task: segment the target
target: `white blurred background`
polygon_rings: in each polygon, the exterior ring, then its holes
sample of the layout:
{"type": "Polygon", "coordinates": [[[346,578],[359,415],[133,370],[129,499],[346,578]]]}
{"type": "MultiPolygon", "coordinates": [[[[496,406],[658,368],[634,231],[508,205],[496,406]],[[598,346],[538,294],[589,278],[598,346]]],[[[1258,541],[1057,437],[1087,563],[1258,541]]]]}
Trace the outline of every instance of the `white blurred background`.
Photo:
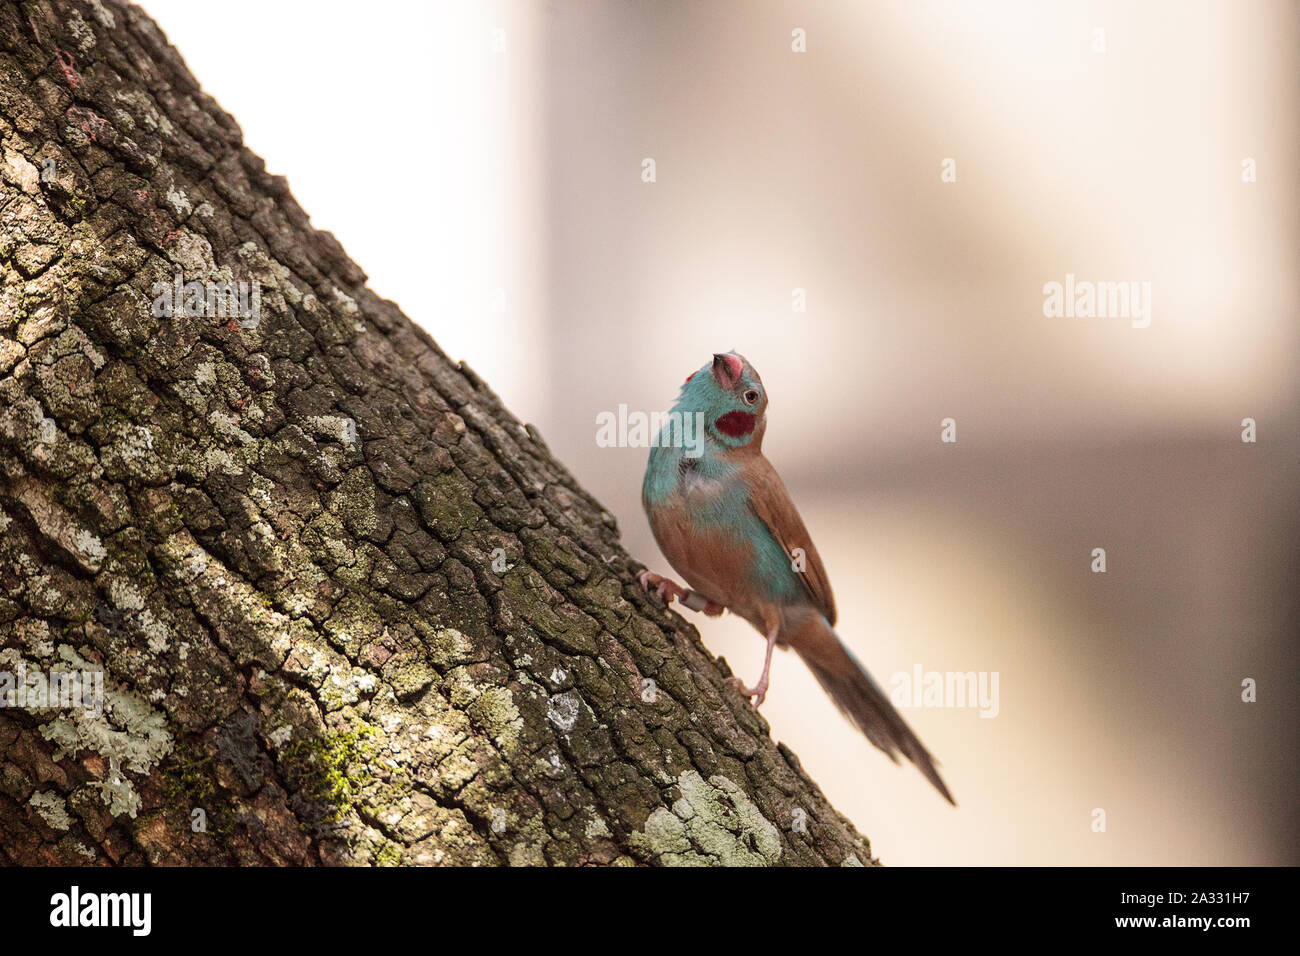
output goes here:
{"type": "MultiPolygon", "coordinates": [[[[842,720],[794,655],[778,655],[764,716],[888,864],[1272,864],[1300,862],[1296,785],[1298,651],[1300,248],[1296,171],[1300,162],[1300,8],[1292,2],[686,2],[288,2],[146,0],[145,6],[273,172],[286,174],[298,202],[447,353],[472,365],[619,519],[630,552],[666,572],[639,508],[644,449],[598,449],[594,417],[603,410],[668,408],[682,379],[716,351],[738,349],[758,367],[772,396],[765,447],[798,502],[836,586],[841,634],[884,685],[900,670],[999,671],[1000,715],[922,708],[904,714],[940,761],[961,808],[948,808],[915,770],[894,768],[842,720]],[[1152,282],[1151,327],[1116,318],[1045,318],[1042,286],[1072,273],[1081,280],[1152,282]],[[1258,680],[1258,703],[1240,702],[1244,677],[1258,680]],[[1107,573],[1089,571],[1094,547],[1107,549],[1107,573]],[[945,417],[957,420],[957,444],[939,442],[945,417]],[[1244,417],[1258,421],[1258,443],[1240,441],[1244,417]],[[1092,831],[1094,808],[1107,811],[1106,833],[1092,831]],[[643,159],[655,159],[656,182],[642,182],[643,159]],[[793,289],[806,290],[806,312],[792,311],[793,289]],[[941,162],[952,158],[957,181],[941,181],[941,162]],[[793,30],[804,30],[806,53],[791,50],[793,30]]],[[[761,667],[762,641],[743,621],[697,618],[706,643],[750,681],[761,667]]]]}

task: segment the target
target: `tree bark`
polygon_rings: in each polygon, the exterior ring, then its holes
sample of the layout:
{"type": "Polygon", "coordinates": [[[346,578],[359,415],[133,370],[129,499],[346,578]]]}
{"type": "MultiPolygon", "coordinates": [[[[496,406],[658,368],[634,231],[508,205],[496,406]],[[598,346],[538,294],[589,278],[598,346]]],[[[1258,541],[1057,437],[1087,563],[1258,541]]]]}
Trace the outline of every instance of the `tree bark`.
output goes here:
{"type": "Polygon", "coordinates": [[[104,674],[102,717],[79,707],[0,706],[0,861],[23,864],[873,864],[868,842],[830,806],[787,747],[777,745],[691,626],[640,593],[614,521],[466,366],[453,364],[394,304],[376,297],[333,236],[313,229],[281,178],[243,146],[237,123],[205,95],[149,17],[119,0],[0,3],[0,599],[0,672],[39,674],[80,669],[104,674]],[[170,284],[182,280],[256,282],[262,292],[257,326],[206,315],[155,316],[156,283],[170,284]]]}

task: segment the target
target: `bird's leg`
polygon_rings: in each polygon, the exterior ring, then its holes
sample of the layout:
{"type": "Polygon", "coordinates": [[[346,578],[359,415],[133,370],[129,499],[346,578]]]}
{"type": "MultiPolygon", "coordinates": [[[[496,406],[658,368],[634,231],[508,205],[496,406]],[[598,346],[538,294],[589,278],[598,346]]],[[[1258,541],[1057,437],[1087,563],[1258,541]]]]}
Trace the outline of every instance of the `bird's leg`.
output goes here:
{"type": "Polygon", "coordinates": [[[725,610],[725,606],[712,601],[699,591],[689,590],[679,598],[680,602],[689,609],[702,612],[709,616],[718,616],[725,610]]]}
{"type": "Polygon", "coordinates": [[[758,683],[752,688],[746,687],[741,679],[737,677],[730,678],[730,682],[737,688],[743,696],[757,698],[751,702],[756,711],[764,701],[769,686],[770,668],[773,650],[776,644],[779,626],[772,626],[768,633],[764,667],[758,683]]]}
{"type": "Polygon", "coordinates": [[[646,569],[637,574],[637,579],[643,589],[648,593],[653,586],[657,595],[667,604],[671,604],[674,599],[683,599],[689,592],[669,578],[657,574],[646,569]]]}
{"type": "Polygon", "coordinates": [[[708,616],[719,616],[726,610],[725,606],[709,600],[697,591],[685,589],[669,579],[647,570],[638,573],[637,578],[643,589],[648,592],[653,586],[656,594],[669,605],[674,598],[689,609],[703,612],[708,616]]]}

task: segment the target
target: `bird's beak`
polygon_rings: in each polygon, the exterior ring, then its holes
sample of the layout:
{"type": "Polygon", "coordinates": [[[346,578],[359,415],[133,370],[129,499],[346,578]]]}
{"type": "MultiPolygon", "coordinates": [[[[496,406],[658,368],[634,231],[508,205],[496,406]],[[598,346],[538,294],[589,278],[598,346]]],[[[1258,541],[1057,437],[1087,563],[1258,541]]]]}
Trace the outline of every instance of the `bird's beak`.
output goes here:
{"type": "Polygon", "coordinates": [[[725,390],[730,390],[741,377],[742,367],[740,359],[734,355],[728,354],[714,353],[712,371],[720,387],[725,390]]]}

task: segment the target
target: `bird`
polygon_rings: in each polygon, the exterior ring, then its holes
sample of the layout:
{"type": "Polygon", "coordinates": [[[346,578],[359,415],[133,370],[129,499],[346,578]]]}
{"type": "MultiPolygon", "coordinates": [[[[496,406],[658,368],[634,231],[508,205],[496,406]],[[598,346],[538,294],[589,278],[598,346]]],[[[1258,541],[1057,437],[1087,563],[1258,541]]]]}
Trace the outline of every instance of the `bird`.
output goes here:
{"type": "Polygon", "coordinates": [[[671,604],[674,600],[712,617],[729,610],[749,622],[767,641],[762,675],[752,688],[735,676],[730,681],[757,709],[767,697],[773,648],[793,648],[846,718],[897,765],[899,752],[908,758],[950,804],[957,805],[932,757],[877,684],[835,633],[836,608],[827,573],[811,537],[777,471],[762,453],[769,396],[754,366],[734,351],[719,354],[685,379],[676,402],[651,444],[642,490],[642,503],[655,539],[665,557],[690,588],[646,568],[636,576],[641,587],[671,604]]]}

